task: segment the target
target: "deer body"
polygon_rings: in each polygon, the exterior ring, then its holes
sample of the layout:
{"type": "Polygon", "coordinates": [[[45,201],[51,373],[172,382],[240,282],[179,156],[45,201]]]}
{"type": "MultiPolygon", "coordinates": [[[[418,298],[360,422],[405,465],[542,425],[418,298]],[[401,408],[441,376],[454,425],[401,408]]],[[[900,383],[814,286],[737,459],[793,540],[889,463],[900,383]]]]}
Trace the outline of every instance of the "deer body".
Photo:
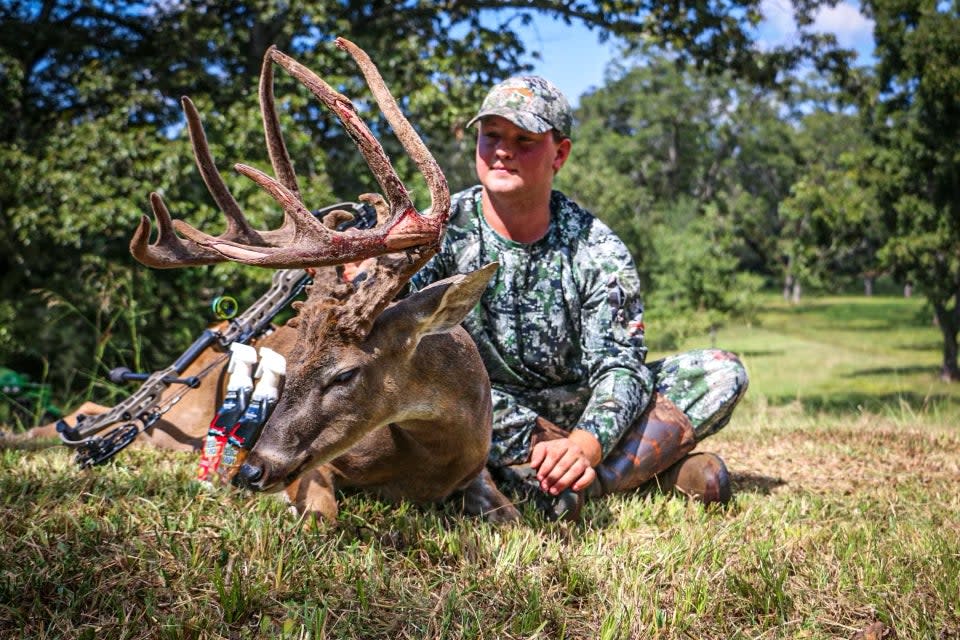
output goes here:
{"type": "MultiPolygon", "coordinates": [[[[426,337],[405,362],[393,358],[372,357],[350,381],[326,390],[326,399],[301,398],[299,388],[287,386],[269,425],[247,459],[246,477],[262,473],[248,484],[259,490],[299,475],[300,470],[328,462],[348,486],[370,488],[401,481],[400,493],[419,502],[439,499],[460,487],[485,464],[491,434],[488,378],[468,338],[459,329],[455,335],[426,337]],[[451,372],[440,365],[451,354],[457,357],[459,380],[451,380],[451,372]],[[417,377],[407,377],[401,369],[415,369],[417,377]],[[474,423],[474,428],[464,429],[462,425],[474,423]]],[[[307,375],[300,380],[305,387],[317,378],[307,375]]],[[[381,492],[390,493],[391,489],[383,487],[381,492]]],[[[308,390],[323,393],[314,386],[308,390]]]]}
{"type": "MultiPolygon", "coordinates": [[[[484,467],[489,449],[491,416],[489,379],[470,336],[460,327],[445,321],[417,340],[409,314],[418,294],[389,308],[378,318],[368,339],[361,345],[327,343],[329,349],[301,351],[296,330],[284,325],[256,342],[287,356],[290,376],[269,424],[246,462],[270,466],[269,476],[247,485],[251,489],[270,491],[290,503],[297,511],[331,520],[337,517],[336,489],[340,487],[364,490],[393,501],[406,500],[422,504],[441,501],[458,491],[463,493],[465,510],[495,521],[512,520],[520,514],[496,488],[484,467]],[[338,388],[317,402],[323,383],[350,364],[358,369],[350,388],[338,388]],[[320,361],[303,355],[317,351],[331,354],[320,361]]],[[[210,347],[183,374],[194,376],[219,360],[222,364],[204,378],[140,437],[141,444],[170,450],[197,451],[201,447],[210,422],[223,396],[226,360],[224,352],[210,347]]],[[[25,439],[57,437],[55,423],[27,431],[25,439]]],[[[76,421],[76,414],[96,415],[109,408],[87,402],[66,419],[76,421]]],[[[164,393],[165,400],[181,390],[173,387],[164,393]]]]}
{"type": "MultiPolygon", "coordinates": [[[[309,421],[300,425],[309,431],[331,432],[329,436],[322,433],[307,450],[314,458],[305,458],[301,451],[284,451],[283,447],[297,423],[282,420],[259,441],[238,474],[240,479],[259,465],[269,465],[271,477],[277,477],[294,464],[312,465],[334,485],[362,489],[392,500],[406,499],[419,503],[439,502],[457,491],[466,491],[468,498],[479,499],[486,507],[466,510],[489,515],[493,520],[508,519],[514,515],[513,508],[486,476],[485,466],[490,442],[490,424],[489,381],[469,338],[459,328],[454,334],[424,338],[403,368],[416,368],[423,378],[406,384],[391,374],[378,372],[372,377],[382,379],[381,391],[371,404],[371,416],[377,417],[369,422],[337,425],[309,421]],[[457,356],[462,367],[457,380],[449,380],[453,372],[439,369],[438,363],[451,354],[457,356]],[[420,394],[431,384],[457,387],[455,394],[436,391],[420,394]],[[363,434],[343,452],[339,453],[358,433],[363,434]]],[[[305,498],[326,505],[331,504],[316,486],[305,498]]],[[[371,385],[358,381],[355,389],[365,394],[371,385]]],[[[328,508],[313,507],[325,517],[335,517],[328,508]]],[[[297,497],[288,490],[288,496],[296,503],[297,497]]],[[[381,380],[371,380],[375,389],[381,380]]],[[[265,486],[252,483],[257,490],[265,486]]]]}

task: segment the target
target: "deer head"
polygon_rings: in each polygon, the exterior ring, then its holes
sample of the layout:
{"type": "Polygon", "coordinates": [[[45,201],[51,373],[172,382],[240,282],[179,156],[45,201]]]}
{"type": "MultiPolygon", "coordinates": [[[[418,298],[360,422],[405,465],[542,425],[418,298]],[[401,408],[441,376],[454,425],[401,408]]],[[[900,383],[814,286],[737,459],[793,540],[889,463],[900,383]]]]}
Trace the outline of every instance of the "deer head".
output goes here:
{"type": "Polygon", "coordinates": [[[287,349],[287,378],[280,401],[236,478],[236,483],[260,490],[291,480],[307,468],[354,451],[341,465],[382,481],[418,474],[453,483],[431,498],[433,488],[407,490],[407,494],[434,500],[482,471],[490,438],[489,382],[474,345],[458,324],[477,302],[496,265],[439,282],[391,306],[391,301],[415,272],[436,252],[449,215],[450,197],[443,174],[418,135],[400,111],[368,55],[348,41],[338,37],[335,44],[352,55],[400,142],[425,177],[432,203],[429,215],[419,214],[381,146],[357,114],[353,104],[305,67],[273,48],[266,53],[260,84],[260,100],[268,151],[276,178],[240,163],[235,168],[267,191],[284,209],[284,222],[277,230],[253,230],[223,182],[208,149],[197,112],[187,97],[183,102],[197,165],[214,199],[228,218],[227,229],[215,238],[171,217],[158,194],[150,196],[160,236],[149,245],[150,221],[144,216],[131,242],[131,253],[146,265],[162,268],[230,261],[277,268],[314,268],[316,274],[305,301],[293,304],[298,313],[289,323],[296,331],[295,343],[287,349]],[[362,196],[377,209],[378,224],[372,229],[338,232],[333,228],[350,213],[337,212],[318,222],[301,200],[296,177],[281,135],[273,97],[272,66],[274,62],[286,69],[337,115],[364,157],[385,195],[362,196]],[[333,266],[365,259],[361,272],[349,283],[339,278],[333,266]],[[438,469],[434,475],[421,473],[425,464],[438,469]],[[419,467],[408,472],[401,467],[410,461],[419,467]],[[392,429],[403,429],[403,437],[390,435],[392,429]]]}
{"type": "MultiPolygon", "coordinates": [[[[369,312],[372,305],[385,306],[385,296],[360,287],[345,300],[328,293],[322,297],[311,291],[296,316],[297,337],[288,359],[287,380],[279,402],[236,478],[237,484],[260,490],[291,481],[307,469],[340,457],[344,467],[371,467],[372,461],[398,455],[403,447],[387,438],[367,439],[371,431],[400,428],[426,448],[428,442],[444,442],[430,463],[445,464],[464,447],[477,462],[446,480],[463,480],[467,473],[479,471],[488,454],[490,413],[489,382],[472,342],[458,325],[478,300],[497,265],[489,265],[483,269],[438,282],[379,311],[369,312]],[[473,442],[474,433],[482,436],[473,442]]],[[[394,474],[405,462],[395,458],[387,472],[394,474]]],[[[393,261],[381,257],[377,263],[393,261]]],[[[377,274],[366,281],[376,282],[377,274]]]]}

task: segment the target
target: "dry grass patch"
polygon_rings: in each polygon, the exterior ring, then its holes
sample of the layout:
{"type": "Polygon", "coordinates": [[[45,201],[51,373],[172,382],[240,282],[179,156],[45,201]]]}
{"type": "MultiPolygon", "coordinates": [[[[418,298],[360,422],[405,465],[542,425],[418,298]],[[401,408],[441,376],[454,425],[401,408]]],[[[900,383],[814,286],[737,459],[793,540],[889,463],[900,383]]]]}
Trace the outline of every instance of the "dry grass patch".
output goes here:
{"type": "Polygon", "coordinates": [[[736,488],[741,491],[770,492],[811,492],[823,494],[865,492],[907,484],[927,485],[934,489],[956,484],[960,478],[960,429],[926,425],[901,424],[890,418],[863,413],[853,421],[842,422],[831,416],[821,416],[812,422],[804,417],[796,404],[783,407],[763,409],[748,428],[732,427],[702,445],[722,456],[732,471],[736,488]]]}

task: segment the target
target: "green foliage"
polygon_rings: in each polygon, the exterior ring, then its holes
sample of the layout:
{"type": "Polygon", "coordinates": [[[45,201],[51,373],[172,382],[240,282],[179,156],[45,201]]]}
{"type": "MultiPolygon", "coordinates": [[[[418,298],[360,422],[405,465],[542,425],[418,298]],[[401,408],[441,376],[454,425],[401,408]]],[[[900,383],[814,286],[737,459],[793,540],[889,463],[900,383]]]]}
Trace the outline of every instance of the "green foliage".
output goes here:
{"type": "MultiPolygon", "coordinates": [[[[160,191],[175,215],[216,233],[224,224],[192,165],[176,98],[189,93],[201,110],[212,150],[230,187],[255,226],[277,224],[279,207],[249,181],[227,170],[233,161],[267,165],[255,95],[262,54],[271,42],[300,57],[348,94],[364,96],[353,63],[328,43],[330,33],[347,33],[376,56],[397,95],[411,97],[403,107],[426,133],[447,132],[451,122],[465,122],[486,84],[470,82],[478,74],[494,78],[518,67],[523,50],[513,32],[481,27],[452,38],[447,32],[455,22],[476,23],[476,15],[448,14],[438,8],[405,14],[413,3],[388,3],[372,14],[367,3],[344,3],[329,11],[322,4],[294,7],[273,2],[108,4],[89,0],[68,0],[44,4],[13,2],[0,8],[0,83],[5,114],[0,140],[0,270],[6,274],[0,288],[0,361],[37,374],[45,360],[54,360],[49,379],[57,386],[90,395],[105,370],[121,364],[150,369],[166,365],[210,318],[205,304],[227,291],[244,303],[254,300],[269,279],[268,273],[228,265],[171,272],[149,272],[129,258],[127,242],[141,215],[148,214],[147,192],[160,191]]],[[[288,144],[298,172],[305,200],[318,206],[376,189],[353,146],[335,122],[297,83],[279,73],[276,82],[288,144]]],[[[404,178],[415,172],[408,162],[397,162],[404,178]]],[[[385,126],[374,117],[371,127],[380,132],[385,126]]],[[[399,157],[395,142],[386,146],[399,157]]]]}
{"type": "Polygon", "coordinates": [[[675,349],[680,341],[689,336],[714,331],[726,324],[731,316],[748,319],[753,316],[762,279],[755,274],[739,269],[738,260],[732,246],[733,236],[716,231],[721,226],[705,217],[695,220],[683,229],[677,230],[664,225],[655,225],[651,231],[657,242],[656,287],[645,301],[650,311],[646,314],[650,346],[655,349],[675,349]]]}
{"type": "Polygon", "coordinates": [[[817,289],[836,291],[846,277],[857,276],[873,277],[881,270],[875,255],[884,240],[878,221],[880,213],[873,189],[868,184],[866,167],[870,146],[857,115],[827,108],[820,108],[802,119],[797,141],[802,160],[802,172],[791,188],[790,195],[780,204],[780,212],[785,222],[784,232],[780,239],[781,250],[787,256],[789,276],[817,289]]]}
{"type": "MultiPolygon", "coordinates": [[[[210,319],[206,303],[223,292],[249,302],[263,289],[268,274],[231,266],[153,273],[133,263],[126,250],[130,233],[147,209],[148,191],[162,192],[174,215],[216,233],[223,224],[189,159],[178,98],[189,94],[200,108],[215,158],[239,202],[255,224],[274,224],[278,207],[250,183],[228,169],[236,161],[266,166],[256,102],[256,81],[265,49],[273,43],[310,66],[358,103],[423,206],[423,185],[371,104],[351,60],[331,44],[333,34],[345,34],[371,53],[409,116],[443,164],[455,189],[473,181],[471,134],[463,129],[489,85],[523,68],[527,51],[516,30],[537,13],[641,42],[671,46],[684,59],[707,68],[775,81],[783,69],[822,52],[810,40],[795,50],[760,55],[752,48],[751,31],[760,17],[757,0],[731,0],[690,12],[684,3],[531,1],[436,3],[414,0],[387,2],[292,3],[261,0],[114,3],[97,0],[54,0],[42,3],[13,0],[0,6],[0,223],[0,362],[38,377],[48,362],[50,384],[86,396],[114,391],[98,386],[104,370],[121,365],[150,369],[166,365],[210,319]]],[[[282,72],[274,80],[287,139],[307,202],[319,206],[377,188],[340,124],[282,72]]],[[[649,221],[629,215],[636,202],[651,204],[669,188],[686,194],[697,171],[679,172],[654,166],[649,190],[639,196],[609,172],[584,190],[639,253],[641,268],[651,273],[656,264],[644,238],[649,221]]],[[[687,130],[682,153],[696,153],[697,136],[711,133],[701,123],[687,130]]],[[[645,137],[665,136],[671,131],[638,122],[645,137]]],[[[660,70],[659,90],[679,78],[660,70]]],[[[817,3],[801,4],[800,15],[810,16],[817,3]]]]}
{"type": "Polygon", "coordinates": [[[960,9],[956,3],[927,0],[872,0],[865,5],[875,22],[877,65],[873,90],[864,96],[864,114],[876,147],[871,158],[873,184],[882,210],[881,220],[885,241],[879,256],[899,279],[914,282],[932,304],[944,336],[943,377],[960,381],[960,369],[957,362],[960,322],[960,142],[960,9]]]}

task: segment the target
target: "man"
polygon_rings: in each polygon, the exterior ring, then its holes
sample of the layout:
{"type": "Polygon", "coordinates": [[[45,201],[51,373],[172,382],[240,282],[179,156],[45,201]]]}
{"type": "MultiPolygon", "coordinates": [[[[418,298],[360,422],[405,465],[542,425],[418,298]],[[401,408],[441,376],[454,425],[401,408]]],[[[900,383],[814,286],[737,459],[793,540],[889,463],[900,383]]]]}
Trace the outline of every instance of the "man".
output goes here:
{"type": "Polygon", "coordinates": [[[501,265],[478,305],[463,323],[480,350],[493,384],[494,432],[489,465],[502,487],[533,500],[550,516],[576,517],[582,496],[634,489],[657,477],[661,485],[678,489],[705,502],[723,502],[729,498],[729,478],[721,459],[711,454],[687,455],[699,440],[724,426],[747,385],[746,373],[734,355],[715,350],[688,353],[646,365],[639,279],[629,251],[607,226],[552,187],[554,178],[571,154],[572,112],[560,90],[540,77],[526,76],[508,79],[491,90],[470,126],[477,124],[476,171],[481,184],[454,195],[450,221],[441,252],[412,280],[414,288],[497,261],[501,265]]]}

